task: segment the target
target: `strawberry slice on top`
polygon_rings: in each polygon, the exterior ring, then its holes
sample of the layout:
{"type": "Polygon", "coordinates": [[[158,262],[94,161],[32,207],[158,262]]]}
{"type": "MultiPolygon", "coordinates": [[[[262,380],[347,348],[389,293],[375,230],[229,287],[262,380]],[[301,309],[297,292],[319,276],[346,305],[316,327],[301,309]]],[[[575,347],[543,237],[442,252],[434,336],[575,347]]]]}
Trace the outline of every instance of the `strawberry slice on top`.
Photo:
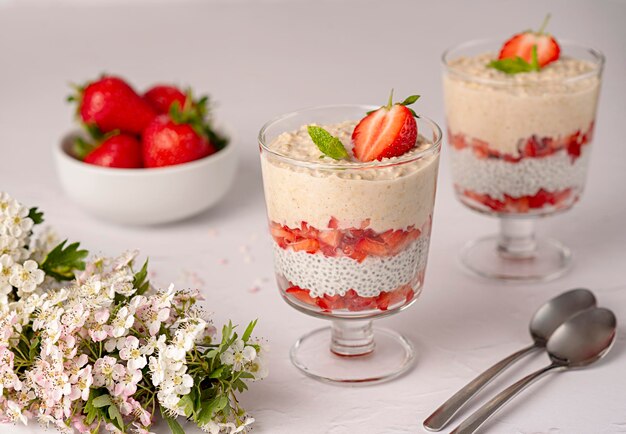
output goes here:
{"type": "Polygon", "coordinates": [[[393,104],[392,99],[394,94],[392,89],[388,104],[370,113],[357,124],[352,134],[353,148],[353,154],[359,161],[366,162],[399,156],[414,148],[417,138],[417,124],[415,119],[417,116],[413,110],[407,107],[417,101],[420,95],[414,95],[407,98],[402,102],[393,104]]]}
{"type": "Polygon", "coordinates": [[[527,31],[515,35],[504,44],[499,54],[499,60],[520,58],[529,63],[533,63],[533,50],[536,50],[537,62],[539,67],[543,67],[550,63],[559,59],[560,53],[560,46],[552,35],[545,32],[550,16],[548,13],[539,31],[527,31]]]}

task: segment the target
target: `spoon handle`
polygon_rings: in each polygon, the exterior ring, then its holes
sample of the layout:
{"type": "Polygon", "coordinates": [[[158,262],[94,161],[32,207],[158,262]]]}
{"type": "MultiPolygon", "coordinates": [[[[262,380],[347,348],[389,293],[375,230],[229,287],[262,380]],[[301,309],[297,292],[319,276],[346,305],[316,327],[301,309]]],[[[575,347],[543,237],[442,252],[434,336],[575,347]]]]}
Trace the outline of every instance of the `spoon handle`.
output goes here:
{"type": "Polygon", "coordinates": [[[540,378],[545,374],[550,371],[557,368],[562,368],[563,366],[554,363],[548,366],[528,375],[501,392],[473,413],[449,434],[472,434],[505,404],[536,380],[540,378]]]}
{"type": "Polygon", "coordinates": [[[534,344],[516,352],[498,362],[479,375],[457,392],[436,410],[423,422],[424,428],[431,431],[438,431],[445,427],[458,411],[465,406],[470,399],[507,368],[512,364],[521,358],[539,348],[534,344]]]}

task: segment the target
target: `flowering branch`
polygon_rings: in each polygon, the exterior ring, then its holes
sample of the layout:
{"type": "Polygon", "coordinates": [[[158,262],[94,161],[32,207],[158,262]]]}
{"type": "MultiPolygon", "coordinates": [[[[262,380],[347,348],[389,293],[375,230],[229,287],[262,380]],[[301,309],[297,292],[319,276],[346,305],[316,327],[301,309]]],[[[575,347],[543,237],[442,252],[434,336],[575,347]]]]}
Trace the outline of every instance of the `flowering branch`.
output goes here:
{"type": "Polygon", "coordinates": [[[239,404],[236,396],[248,389],[248,382],[264,378],[267,374],[264,345],[252,337],[256,322],[252,321],[240,336],[231,322],[223,326],[220,337],[199,303],[203,299],[197,290],[177,290],[172,284],[166,291],[156,290],[148,280],[148,260],[138,271],[134,271],[136,252],[127,253],[117,258],[93,258],[86,263],[88,252],[80,249],[78,243],[61,242],[49,231],[33,239],[33,225],[43,222],[43,214],[35,208],[28,209],[4,193],[0,193],[0,421],[24,423],[34,418],[44,425],[51,425],[63,432],[96,433],[100,432],[148,434],[157,414],[161,414],[174,434],[185,433],[176,418],[183,416],[211,434],[245,432],[253,420],[239,404]]]}

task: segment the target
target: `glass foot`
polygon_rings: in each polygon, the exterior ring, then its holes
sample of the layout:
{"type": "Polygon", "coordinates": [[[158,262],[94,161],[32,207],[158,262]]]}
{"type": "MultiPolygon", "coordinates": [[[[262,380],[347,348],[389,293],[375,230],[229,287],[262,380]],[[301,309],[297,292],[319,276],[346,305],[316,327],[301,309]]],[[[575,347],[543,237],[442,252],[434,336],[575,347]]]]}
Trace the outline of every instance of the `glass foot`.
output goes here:
{"type": "Polygon", "coordinates": [[[305,374],[319,381],[349,386],[368,385],[385,382],[395,378],[408,371],[413,365],[415,361],[415,351],[413,345],[401,335],[391,330],[372,328],[369,321],[369,332],[372,340],[365,337],[359,341],[350,336],[351,330],[346,331],[346,325],[338,327],[335,321],[332,327],[327,327],[315,330],[305,335],[296,342],[292,348],[290,355],[293,364],[305,374]]]}
{"type": "Polygon", "coordinates": [[[549,239],[541,239],[534,241],[532,252],[515,253],[515,251],[503,250],[501,236],[495,235],[477,239],[469,243],[461,250],[460,257],[461,262],[468,270],[482,277],[506,281],[529,282],[547,281],[555,279],[563,275],[570,268],[572,256],[569,249],[557,241],[549,239]]]}

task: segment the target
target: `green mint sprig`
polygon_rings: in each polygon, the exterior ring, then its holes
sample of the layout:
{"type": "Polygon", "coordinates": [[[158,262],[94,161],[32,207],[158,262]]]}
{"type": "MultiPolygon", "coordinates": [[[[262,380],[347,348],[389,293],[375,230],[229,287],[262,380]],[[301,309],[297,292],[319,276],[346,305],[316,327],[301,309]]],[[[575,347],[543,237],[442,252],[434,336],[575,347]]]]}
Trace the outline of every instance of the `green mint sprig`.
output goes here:
{"type": "Polygon", "coordinates": [[[538,60],[537,45],[533,45],[532,50],[532,58],[530,63],[518,56],[514,58],[507,58],[499,60],[492,60],[487,66],[498,70],[508,74],[513,74],[529,72],[537,72],[541,70],[538,60]]]}
{"type": "Polygon", "coordinates": [[[310,125],[307,128],[309,135],[314,143],[323,154],[336,160],[346,159],[349,155],[341,140],[333,136],[323,128],[318,126],[310,125]]]}

